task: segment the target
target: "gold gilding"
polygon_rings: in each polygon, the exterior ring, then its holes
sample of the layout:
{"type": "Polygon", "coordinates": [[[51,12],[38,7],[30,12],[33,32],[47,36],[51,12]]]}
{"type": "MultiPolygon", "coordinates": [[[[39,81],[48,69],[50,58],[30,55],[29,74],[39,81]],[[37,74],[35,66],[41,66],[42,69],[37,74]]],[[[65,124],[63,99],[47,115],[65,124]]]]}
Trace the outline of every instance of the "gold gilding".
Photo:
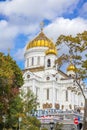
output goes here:
{"type": "Polygon", "coordinates": [[[42,40],[41,41],[41,45],[44,46],[44,42],[46,41],[42,40]]]}
{"type": "MultiPolygon", "coordinates": [[[[57,54],[55,45],[54,44],[51,40],[47,38],[45,34],[41,31],[39,35],[37,37],[27,44],[26,50],[31,49],[29,48],[40,47],[48,47],[49,49],[52,48],[49,53],[55,54],[56,55],[57,54]]],[[[47,52],[47,54],[48,54],[48,53],[47,52]]]]}
{"type": "Polygon", "coordinates": [[[41,41],[39,39],[37,42],[37,46],[41,46],[41,41]]]}
{"type": "Polygon", "coordinates": [[[76,71],[76,69],[74,65],[72,64],[71,64],[67,67],[67,71],[76,71]]]}
{"type": "Polygon", "coordinates": [[[49,49],[46,51],[46,55],[51,54],[57,55],[57,50],[55,49],[49,49]]]}

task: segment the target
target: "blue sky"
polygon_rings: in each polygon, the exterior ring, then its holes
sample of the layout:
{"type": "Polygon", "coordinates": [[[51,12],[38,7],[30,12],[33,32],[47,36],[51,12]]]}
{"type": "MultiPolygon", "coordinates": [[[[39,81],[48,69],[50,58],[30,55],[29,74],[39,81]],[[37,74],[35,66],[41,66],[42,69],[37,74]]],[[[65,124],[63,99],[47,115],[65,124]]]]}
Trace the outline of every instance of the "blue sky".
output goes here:
{"type": "MultiPolygon", "coordinates": [[[[62,34],[67,35],[71,35],[75,36],[78,33],[80,33],[87,29],[87,1],[85,0],[36,0],[0,0],[0,51],[5,53],[6,55],[7,53],[8,48],[10,48],[10,54],[17,62],[17,63],[20,67],[22,70],[24,67],[24,53],[26,44],[34,37],[39,33],[40,29],[40,22],[43,21],[44,21],[44,31],[46,35],[50,38],[52,38],[55,43],[57,38],[57,37],[62,34]]],[[[63,52],[65,51],[63,50],[62,50],[63,52]]]]}

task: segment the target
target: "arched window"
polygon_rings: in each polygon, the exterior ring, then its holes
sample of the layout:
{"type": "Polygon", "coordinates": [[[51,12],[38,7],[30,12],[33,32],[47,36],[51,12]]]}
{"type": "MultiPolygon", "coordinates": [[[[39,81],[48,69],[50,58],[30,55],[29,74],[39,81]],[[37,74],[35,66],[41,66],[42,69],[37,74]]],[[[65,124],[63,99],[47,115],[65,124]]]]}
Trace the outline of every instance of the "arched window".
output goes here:
{"type": "Polygon", "coordinates": [[[47,67],[50,67],[51,65],[51,60],[49,58],[47,61],[47,67]]]}

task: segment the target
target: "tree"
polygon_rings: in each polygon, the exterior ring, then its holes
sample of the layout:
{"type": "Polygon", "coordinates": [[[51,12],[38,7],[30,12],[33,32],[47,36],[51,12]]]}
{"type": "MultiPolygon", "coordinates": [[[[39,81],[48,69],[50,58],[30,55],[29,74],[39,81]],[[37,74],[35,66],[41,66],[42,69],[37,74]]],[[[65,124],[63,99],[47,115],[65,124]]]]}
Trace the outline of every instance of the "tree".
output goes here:
{"type": "MultiPolygon", "coordinates": [[[[19,91],[20,87],[23,85],[23,81],[22,72],[18,66],[17,65],[15,61],[8,55],[6,56],[2,53],[0,53],[0,116],[0,128],[2,129],[4,127],[12,129],[11,128],[17,129],[19,125],[19,117],[23,118],[22,119],[23,126],[24,126],[28,127],[29,121],[30,123],[32,127],[36,127],[39,128],[40,126],[40,122],[32,117],[26,115],[27,112],[30,113],[32,109],[36,109],[37,105],[36,98],[33,93],[30,90],[26,93],[28,94],[23,94],[23,93],[19,91]],[[34,125],[33,122],[37,122],[38,125],[34,125]],[[3,123],[3,119],[4,117],[4,121],[3,123]],[[33,121],[30,120],[32,119],[33,121]],[[25,122],[26,119],[26,124],[25,122]]],[[[29,127],[30,128],[30,125],[29,127]]]]}
{"type": "Polygon", "coordinates": [[[55,130],[62,130],[63,126],[63,124],[58,122],[57,122],[55,126],[55,130]]]}
{"type": "Polygon", "coordinates": [[[21,129],[25,130],[25,128],[32,129],[39,130],[40,126],[40,121],[39,121],[34,117],[33,117],[30,115],[33,108],[35,110],[37,106],[37,100],[33,93],[29,90],[28,89],[27,93],[23,93],[21,90],[21,86],[23,85],[23,81],[22,72],[21,70],[16,63],[11,57],[10,55],[5,56],[3,53],[0,53],[0,129],[2,130],[3,128],[4,127],[8,129],[11,129],[18,130],[19,124],[20,122],[21,124],[21,129]],[[23,119],[21,120],[23,121],[19,122],[19,118],[23,119]],[[27,114],[28,112],[28,116],[27,114]]]}
{"type": "Polygon", "coordinates": [[[31,113],[33,108],[35,110],[37,106],[36,98],[32,92],[31,90],[28,90],[26,95],[24,92],[20,91],[20,95],[18,95],[14,98],[10,104],[10,106],[7,116],[7,120],[6,125],[5,123],[6,128],[13,128],[14,130],[18,129],[20,123],[20,126],[21,130],[25,130],[25,128],[29,130],[33,129],[38,130],[39,130],[41,124],[39,120],[37,120],[37,118],[33,116],[32,115],[31,113]],[[21,122],[20,120],[21,118],[21,122]]]}
{"type": "Polygon", "coordinates": [[[7,56],[2,53],[0,53],[0,121],[2,125],[3,123],[2,124],[3,120],[4,117],[4,119],[7,118],[9,115],[10,117],[11,112],[10,114],[10,108],[12,104],[15,100],[19,93],[19,88],[23,85],[23,81],[22,72],[16,63],[11,57],[9,54],[7,56]]]}
{"type": "MultiPolygon", "coordinates": [[[[87,78],[87,31],[82,32],[84,33],[78,34],[74,37],[70,35],[71,36],[67,36],[61,35],[57,40],[56,45],[59,46],[62,44],[66,44],[64,45],[68,46],[68,53],[65,55],[63,56],[68,58],[66,58],[67,63],[68,62],[70,61],[68,60],[67,59],[71,59],[71,61],[75,67],[76,68],[75,72],[76,74],[75,81],[79,87],[82,93],[85,100],[84,115],[85,115],[84,118],[84,126],[83,130],[86,130],[87,128],[87,120],[86,122],[87,114],[87,99],[84,93],[80,83],[79,81],[83,80],[83,79],[87,78]],[[78,66],[80,67],[77,67],[78,66]]],[[[62,62],[62,59],[61,60],[62,62]]]]}
{"type": "Polygon", "coordinates": [[[5,123],[6,128],[15,128],[13,129],[18,128],[19,123],[18,125],[19,122],[18,122],[20,115],[22,118],[26,116],[24,115],[23,110],[23,105],[24,105],[21,98],[20,99],[20,95],[15,95],[17,96],[10,101],[10,102],[8,111],[6,115],[6,125],[5,123]]]}
{"type": "Polygon", "coordinates": [[[21,88],[21,96],[23,100],[24,104],[24,109],[25,113],[29,114],[33,114],[31,113],[37,109],[37,105],[40,105],[37,103],[37,99],[33,92],[32,92],[28,87],[27,92],[24,92],[21,88]]]}
{"type": "Polygon", "coordinates": [[[32,129],[35,130],[39,130],[41,125],[40,121],[35,117],[31,115],[33,114],[32,111],[35,111],[37,108],[38,102],[37,104],[37,99],[33,92],[29,89],[27,89],[27,92],[24,92],[21,88],[21,98],[23,102],[23,112],[25,116],[22,118],[22,122],[21,129],[25,129],[26,128],[30,130],[32,129]]]}
{"type": "Polygon", "coordinates": [[[87,49],[87,39],[86,37],[87,33],[86,31],[81,34],[77,34],[76,37],[72,37],[70,34],[70,36],[66,36],[62,35],[57,39],[56,45],[59,46],[62,44],[68,47],[67,52],[68,50],[68,54],[64,55],[66,54],[63,54],[63,57],[66,57],[60,60],[62,61],[64,60],[68,62],[69,62],[71,57],[73,59],[72,61],[74,65],[75,63],[75,66],[80,65],[81,68],[78,68],[78,72],[80,75],[80,76],[82,79],[87,77],[87,51],[86,53],[87,49]],[[83,53],[83,57],[82,55],[83,53]]]}

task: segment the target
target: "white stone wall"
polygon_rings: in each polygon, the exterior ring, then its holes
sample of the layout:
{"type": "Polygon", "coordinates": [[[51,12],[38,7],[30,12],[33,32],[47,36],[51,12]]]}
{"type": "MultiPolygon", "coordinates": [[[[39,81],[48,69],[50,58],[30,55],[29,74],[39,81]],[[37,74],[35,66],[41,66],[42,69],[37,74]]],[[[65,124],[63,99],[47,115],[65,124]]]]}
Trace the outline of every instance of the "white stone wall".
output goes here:
{"type": "Polygon", "coordinates": [[[45,51],[47,48],[38,47],[36,48],[32,48],[26,52],[25,53],[25,69],[34,67],[43,66],[45,65],[45,51]],[[32,63],[32,57],[33,59],[33,66],[32,63]],[[38,62],[38,60],[39,60],[39,61],[38,62]]]}

